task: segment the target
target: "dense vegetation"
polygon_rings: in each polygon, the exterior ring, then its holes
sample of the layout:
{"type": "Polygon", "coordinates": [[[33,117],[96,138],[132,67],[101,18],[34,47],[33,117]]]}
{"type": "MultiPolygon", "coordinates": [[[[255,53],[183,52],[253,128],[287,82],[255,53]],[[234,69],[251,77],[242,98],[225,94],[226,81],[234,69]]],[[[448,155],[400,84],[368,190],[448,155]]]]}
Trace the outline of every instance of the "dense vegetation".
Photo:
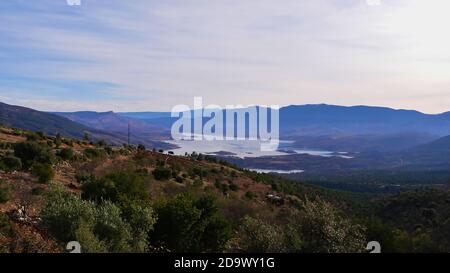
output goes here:
{"type": "Polygon", "coordinates": [[[0,205],[21,202],[26,196],[38,214],[23,226],[16,216],[17,210],[0,215],[0,242],[6,238],[9,243],[0,247],[1,252],[64,251],[65,242],[76,240],[81,243],[83,252],[305,252],[319,253],[364,252],[367,242],[375,240],[380,242],[384,252],[450,252],[450,192],[443,190],[422,190],[374,196],[330,190],[288,180],[282,177],[243,170],[216,158],[194,153],[183,157],[148,151],[142,146],[110,147],[103,142],[93,143],[20,131],[16,131],[19,140],[12,142],[2,142],[0,152],[0,205]],[[31,227],[35,233],[47,236],[23,236],[31,227]]]}

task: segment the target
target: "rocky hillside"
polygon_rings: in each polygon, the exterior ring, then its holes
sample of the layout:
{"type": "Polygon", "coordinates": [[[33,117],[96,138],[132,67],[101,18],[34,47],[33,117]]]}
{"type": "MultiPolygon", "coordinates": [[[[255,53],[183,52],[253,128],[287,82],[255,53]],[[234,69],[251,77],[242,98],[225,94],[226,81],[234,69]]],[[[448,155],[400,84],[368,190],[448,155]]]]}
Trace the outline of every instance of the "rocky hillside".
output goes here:
{"type": "MultiPolygon", "coordinates": [[[[182,157],[154,151],[148,151],[142,146],[111,147],[102,142],[91,143],[68,138],[57,137],[1,126],[0,134],[0,252],[65,252],[67,241],[79,241],[83,252],[364,252],[367,241],[377,239],[388,246],[386,251],[418,251],[422,249],[413,242],[418,235],[413,230],[383,224],[384,214],[366,208],[361,197],[322,189],[297,182],[292,182],[279,177],[242,170],[222,161],[196,153],[182,157]]],[[[372,208],[378,208],[380,202],[375,199],[372,208]]],[[[445,247],[435,245],[438,250],[445,251],[445,247]]]]}

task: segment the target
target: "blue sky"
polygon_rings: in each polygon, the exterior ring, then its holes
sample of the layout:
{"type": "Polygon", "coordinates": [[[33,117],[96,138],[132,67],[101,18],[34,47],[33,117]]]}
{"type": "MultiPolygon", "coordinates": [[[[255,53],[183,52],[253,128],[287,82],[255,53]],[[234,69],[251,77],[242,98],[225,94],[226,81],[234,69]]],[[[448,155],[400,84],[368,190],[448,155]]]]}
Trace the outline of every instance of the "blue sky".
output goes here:
{"type": "Polygon", "coordinates": [[[369,5],[367,0],[139,0],[83,0],[80,7],[68,6],[65,0],[0,0],[0,101],[51,111],[97,110],[102,111],[167,111],[177,104],[192,105],[194,96],[203,96],[205,104],[231,105],[244,104],[286,105],[291,104],[324,103],[347,105],[377,105],[419,110],[430,113],[450,111],[450,40],[448,33],[450,4],[445,0],[381,0],[381,5],[369,5]]]}

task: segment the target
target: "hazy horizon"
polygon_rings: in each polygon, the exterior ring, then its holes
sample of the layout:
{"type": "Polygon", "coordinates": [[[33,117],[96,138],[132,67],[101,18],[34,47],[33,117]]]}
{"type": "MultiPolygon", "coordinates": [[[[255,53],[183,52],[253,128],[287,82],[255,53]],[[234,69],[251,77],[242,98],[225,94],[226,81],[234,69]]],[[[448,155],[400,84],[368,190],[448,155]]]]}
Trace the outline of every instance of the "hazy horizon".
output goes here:
{"type": "MultiPolygon", "coordinates": [[[[450,112],[450,110],[436,113],[429,113],[415,109],[393,108],[394,107],[375,105],[342,105],[323,103],[313,103],[309,104],[297,104],[283,105],[279,107],[282,108],[293,106],[317,106],[321,105],[341,107],[345,107],[349,108],[354,107],[362,107],[383,108],[387,108],[398,111],[414,111],[429,115],[437,115],[445,113],[450,112]]],[[[142,111],[133,111],[135,110],[127,111],[121,111],[107,110],[101,111],[86,109],[81,109],[70,111],[47,110],[43,109],[39,109],[27,106],[26,105],[10,104],[10,105],[25,107],[43,112],[54,113],[61,113],[68,112],[66,113],[79,112],[92,112],[105,113],[110,112],[119,113],[146,113],[144,112],[153,113],[170,113],[172,109],[164,110],[158,110],[160,111],[150,109],[142,111]]],[[[8,104],[8,103],[4,101],[0,101],[0,102],[8,104]]],[[[256,105],[259,106],[261,105],[256,105]]]]}

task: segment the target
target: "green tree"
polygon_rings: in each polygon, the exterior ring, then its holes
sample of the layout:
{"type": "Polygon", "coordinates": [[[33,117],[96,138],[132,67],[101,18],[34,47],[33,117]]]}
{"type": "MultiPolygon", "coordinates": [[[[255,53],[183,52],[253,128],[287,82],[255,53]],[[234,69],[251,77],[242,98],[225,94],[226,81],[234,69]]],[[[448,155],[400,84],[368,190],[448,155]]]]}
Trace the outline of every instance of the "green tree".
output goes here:
{"type": "Polygon", "coordinates": [[[62,138],[60,134],[58,133],[55,138],[55,141],[54,142],[56,147],[59,148],[62,144],[62,138]]]}
{"type": "Polygon", "coordinates": [[[92,200],[98,202],[102,200],[109,200],[116,203],[125,203],[134,200],[148,200],[147,186],[143,178],[134,172],[130,171],[118,171],[110,174],[102,178],[97,179],[93,178],[83,184],[82,189],[83,190],[82,197],[84,199],[92,200]]]}
{"type": "Polygon", "coordinates": [[[147,202],[144,202],[137,200],[122,204],[122,217],[130,224],[131,230],[132,240],[131,244],[133,252],[144,252],[149,244],[148,235],[153,229],[154,224],[156,223],[156,219],[154,215],[154,211],[147,202]]]}
{"type": "Polygon", "coordinates": [[[367,241],[364,235],[365,231],[363,227],[354,223],[340,215],[338,211],[330,204],[318,198],[314,201],[306,200],[303,204],[303,209],[298,218],[298,227],[302,238],[304,239],[303,252],[324,253],[339,253],[360,252],[365,251],[365,245],[367,241]]]}
{"type": "Polygon", "coordinates": [[[36,162],[41,163],[45,163],[49,164],[52,162],[53,156],[49,148],[45,145],[36,142],[30,141],[22,142],[16,144],[14,148],[14,155],[21,159],[24,168],[28,169],[36,162]]]}
{"type": "Polygon", "coordinates": [[[0,161],[2,162],[4,166],[6,171],[11,171],[20,170],[22,167],[22,162],[20,158],[13,156],[6,156],[0,161]]]}
{"type": "Polygon", "coordinates": [[[261,220],[246,216],[243,220],[239,228],[237,233],[238,237],[234,239],[232,244],[232,248],[236,249],[237,248],[244,250],[245,252],[262,253],[269,253],[282,252],[284,249],[283,241],[284,243],[284,236],[282,230],[277,226],[268,224],[261,220]]]}
{"type": "Polygon", "coordinates": [[[62,159],[68,161],[68,160],[72,160],[73,156],[74,156],[74,152],[72,148],[65,148],[61,150],[58,154],[62,159]]]}
{"type": "Polygon", "coordinates": [[[7,237],[12,236],[13,232],[8,216],[2,213],[0,213],[0,238],[3,237],[7,237]]]}
{"type": "Polygon", "coordinates": [[[10,187],[5,181],[1,180],[0,181],[0,204],[5,203],[10,200],[10,193],[11,189],[10,187]]]}
{"type": "Polygon", "coordinates": [[[89,141],[90,140],[90,136],[88,132],[84,132],[83,139],[85,141],[89,141]]]}
{"type": "Polygon", "coordinates": [[[41,216],[44,224],[53,235],[61,241],[66,242],[76,239],[75,231],[78,229],[82,222],[92,224],[95,220],[95,205],[90,202],[81,200],[73,194],[59,190],[50,193],[48,197],[47,202],[41,212],[41,216]]]}
{"type": "Polygon", "coordinates": [[[32,173],[39,178],[39,183],[45,184],[49,182],[54,178],[55,174],[50,164],[42,163],[34,163],[32,167],[32,173]]]}
{"type": "Polygon", "coordinates": [[[125,213],[116,205],[106,200],[100,204],[81,199],[75,195],[57,190],[50,194],[46,204],[42,210],[41,215],[44,224],[55,237],[64,242],[75,240],[80,242],[85,252],[120,252],[142,251],[145,249],[136,247],[147,244],[147,238],[139,237],[133,238],[136,230],[143,229],[146,233],[151,229],[155,220],[153,216],[152,211],[143,209],[131,209],[125,213]],[[126,220],[129,216],[129,222],[126,220]]]}
{"type": "Polygon", "coordinates": [[[222,249],[230,237],[231,233],[230,224],[217,213],[216,201],[211,197],[206,197],[196,198],[189,194],[182,194],[171,200],[155,204],[155,210],[158,220],[150,237],[151,243],[155,246],[163,246],[170,250],[179,252],[218,251],[222,249]]]}
{"type": "Polygon", "coordinates": [[[163,167],[158,167],[153,171],[153,175],[156,180],[164,181],[170,179],[172,176],[172,172],[170,169],[163,167]]]}

